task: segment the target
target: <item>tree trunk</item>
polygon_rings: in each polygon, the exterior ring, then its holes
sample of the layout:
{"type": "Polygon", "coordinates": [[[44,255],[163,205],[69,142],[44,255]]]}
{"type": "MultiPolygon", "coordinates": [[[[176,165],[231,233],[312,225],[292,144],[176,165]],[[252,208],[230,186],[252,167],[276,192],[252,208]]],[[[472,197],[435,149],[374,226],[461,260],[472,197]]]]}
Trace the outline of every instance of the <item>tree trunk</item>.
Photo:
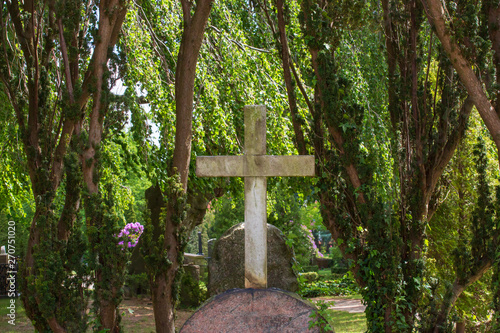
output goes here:
{"type": "Polygon", "coordinates": [[[148,244],[143,244],[147,248],[146,265],[150,280],[156,329],[157,333],[175,333],[175,327],[174,323],[175,315],[175,308],[176,296],[174,292],[179,265],[179,253],[181,250],[181,244],[178,238],[179,224],[172,221],[175,215],[180,215],[179,206],[174,206],[177,201],[174,191],[166,203],[163,199],[162,191],[159,186],[153,186],[146,191],[146,198],[150,216],[149,216],[152,229],[150,235],[146,235],[148,244]],[[147,256],[156,257],[168,257],[167,263],[162,260],[154,262],[149,261],[147,256]],[[166,209],[166,216],[162,216],[162,212],[166,209]],[[162,230],[162,219],[166,222],[162,230]]]}
{"type": "Polygon", "coordinates": [[[462,53],[458,44],[453,39],[451,34],[446,25],[446,21],[444,15],[444,10],[440,0],[424,0],[424,3],[427,5],[426,10],[429,21],[434,27],[437,35],[446,53],[450,59],[453,66],[457,72],[463,85],[464,85],[489,131],[494,141],[498,151],[500,151],[500,119],[491,103],[488,99],[483,89],[480,81],[477,77],[472,68],[462,53]]]}
{"type": "Polygon", "coordinates": [[[466,325],[465,321],[461,321],[456,323],[456,333],[465,333],[466,325]]]}
{"type": "Polygon", "coordinates": [[[447,320],[450,312],[459,297],[466,288],[472,284],[480,279],[492,266],[492,261],[488,259],[482,261],[481,265],[474,270],[465,280],[456,279],[451,289],[446,295],[442,305],[441,310],[436,320],[433,331],[435,333],[439,333],[443,327],[447,320]]]}
{"type": "Polygon", "coordinates": [[[92,243],[91,248],[97,262],[95,277],[95,292],[98,318],[100,322],[99,329],[106,329],[113,333],[120,331],[119,326],[120,316],[118,312],[118,306],[121,300],[118,295],[123,279],[124,268],[118,255],[113,247],[119,247],[113,234],[114,220],[112,216],[107,216],[104,212],[106,206],[112,210],[109,203],[102,200],[102,194],[99,189],[99,148],[102,144],[103,127],[104,121],[109,104],[106,94],[108,89],[108,84],[105,77],[109,71],[107,65],[109,57],[109,50],[116,44],[127,10],[126,4],[118,0],[111,0],[107,2],[99,2],[99,27],[96,45],[92,56],[91,71],[94,82],[88,83],[92,85],[92,107],[88,122],[88,141],[84,143],[85,148],[81,154],[83,179],[89,194],[85,204],[86,216],[91,226],[99,230],[96,234],[88,236],[92,243]],[[113,8],[112,12],[108,8],[113,8]]]}
{"type": "Polygon", "coordinates": [[[156,331],[157,333],[164,332],[175,332],[175,313],[173,304],[175,304],[172,294],[172,283],[168,283],[167,274],[159,274],[151,284],[152,288],[151,287],[155,323],[156,331]],[[158,295],[162,295],[162,297],[158,297],[158,295]]]}
{"type": "Polygon", "coordinates": [[[203,38],[205,29],[213,0],[201,0],[197,2],[195,12],[191,17],[191,8],[192,4],[186,0],[182,0],[183,13],[184,17],[184,29],[177,60],[175,79],[176,122],[175,146],[173,157],[173,166],[180,177],[180,181],[185,191],[187,191],[187,182],[191,152],[192,128],[192,117],[194,93],[194,85],[197,61],[203,38]]]}
{"type": "Polygon", "coordinates": [[[150,268],[153,273],[151,277],[153,298],[155,301],[154,312],[157,332],[166,333],[175,333],[174,316],[175,296],[173,290],[179,266],[179,259],[182,249],[182,242],[184,221],[180,221],[186,205],[181,197],[187,192],[189,167],[191,154],[192,128],[192,119],[194,92],[194,85],[197,61],[213,0],[197,0],[195,11],[191,14],[193,3],[187,0],[181,0],[184,28],[178,56],[175,77],[176,125],[175,144],[171,168],[168,172],[171,181],[169,191],[167,195],[167,208],[164,223],[165,227],[163,244],[158,244],[156,239],[156,246],[164,250],[162,254],[168,257],[168,267],[150,268]],[[182,193],[177,193],[176,185],[182,186],[182,193]]]}
{"type": "Polygon", "coordinates": [[[307,152],[305,144],[304,136],[300,122],[293,83],[290,68],[290,58],[283,11],[283,0],[277,0],[276,4],[278,17],[279,38],[281,43],[281,53],[283,72],[284,78],[289,104],[292,123],[294,130],[296,147],[300,155],[305,155],[307,152]]]}

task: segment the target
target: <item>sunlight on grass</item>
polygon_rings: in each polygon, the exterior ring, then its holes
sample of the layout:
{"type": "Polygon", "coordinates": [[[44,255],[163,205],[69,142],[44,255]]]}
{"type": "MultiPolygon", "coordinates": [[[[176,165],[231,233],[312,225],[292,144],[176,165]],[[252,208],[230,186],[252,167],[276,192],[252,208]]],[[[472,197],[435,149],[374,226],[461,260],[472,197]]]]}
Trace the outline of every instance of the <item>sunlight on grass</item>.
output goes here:
{"type": "Polygon", "coordinates": [[[366,331],[367,327],[366,321],[366,317],[364,313],[350,313],[342,311],[331,310],[327,310],[326,313],[327,320],[331,323],[334,328],[335,332],[344,333],[362,333],[366,331]]]}

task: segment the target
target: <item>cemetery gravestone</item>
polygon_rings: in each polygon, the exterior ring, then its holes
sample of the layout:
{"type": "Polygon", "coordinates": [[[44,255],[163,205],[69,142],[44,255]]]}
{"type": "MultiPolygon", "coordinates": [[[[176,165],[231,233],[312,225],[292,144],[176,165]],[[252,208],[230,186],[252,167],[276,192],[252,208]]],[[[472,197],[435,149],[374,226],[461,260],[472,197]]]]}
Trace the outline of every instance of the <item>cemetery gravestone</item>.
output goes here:
{"type": "Polygon", "coordinates": [[[245,288],[267,288],[267,257],[266,226],[267,214],[266,197],[267,177],[278,176],[314,176],[314,156],[276,156],[266,155],[266,111],[265,106],[245,106],[244,111],[245,133],[244,156],[210,156],[198,157],[196,174],[200,177],[244,177],[245,197],[245,221],[246,225],[245,234],[245,288]]]}
{"type": "Polygon", "coordinates": [[[275,176],[314,176],[314,156],[266,156],[266,118],[264,106],[245,106],[245,156],[197,157],[197,175],[216,177],[245,177],[245,285],[246,289],[231,290],[212,298],[188,319],[181,329],[183,333],[200,332],[315,332],[325,331],[318,327],[309,328],[311,320],[310,316],[316,308],[303,301],[296,296],[276,289],[261,289],[267,287],[267,248],[266,177],[275,176]]]}
{"type": "Polygon", "coordinates": [[[8,254],[6,253],[5,246],[1,246],[0,251],[0,264],[7,264],[8,262],[8,254]]]}
{"type": "MultiPolygon", "coordinates": [[[[208,288],[209,296],[212,296],[233,288],[244,288],[244,243],[245,223],[240,223],[227,231],[217,240],[211,253],[211,259],[208,266],[209,270],[208,288]]],[[[286,243],[285,237],[281,231],[273,225],[267,224],[267,259],[268,287],[273,287],[289,291],[296,292],[298,288],[297,276],[293,270],[294,255],[292,250],[286,243]]]]}
{"type": "Polygon", "coordinates": [[[236,332],[240,333],[247,332],[256,333],[260,332],[279,333],[315,332],[333,332],[333,330],[327,330],[319,325],[309,328],[311,320],[310,316],[312,312],[316,310],[315,306],[301,299],[294,294],[275,289],[250,289],[235,289],[216,296],[206,303],[186,321],[180,331],[182,333],[232,333],[236,332]]]}
{"type": "Polygon", "coordinates": [[[207,243],[207,252],[208,252],[207,256],[207,260],[210,261],[212,257],[213,249],[214,243],[215,245],[216,239],[214,238],[210,239],[209,239],[207,243]]]}

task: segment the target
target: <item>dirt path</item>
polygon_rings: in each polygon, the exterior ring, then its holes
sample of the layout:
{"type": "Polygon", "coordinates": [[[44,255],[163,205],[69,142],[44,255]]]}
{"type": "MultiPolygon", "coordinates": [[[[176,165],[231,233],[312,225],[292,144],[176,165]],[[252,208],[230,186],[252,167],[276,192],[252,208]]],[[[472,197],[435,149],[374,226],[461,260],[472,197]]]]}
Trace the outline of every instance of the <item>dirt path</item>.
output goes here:
{"type": "Polygon", "coordinates": [[[329,306],[329,309],[337,310],[352,313],[361,313],[365,312],[366,306],[362,304],[361,300],[353,299],[338,298],[326,297],[321,297],[311,298],[310,301],[315,302],[321,301],[328,302],[333,302],[333,305],[329,306]]]}
{"type": "MultiPolygon", "coordinates": [[[[134,298],[135,299],[124,300],[120,306],[120,311],[122,315],[122,323],[126,332],[155,332],[155,326],[152,303],[151,299],[147,298],[140,299],[134,298]]],[[[178,309],[176,312],[177,316],[175,323],[176,328],[180,328],[191,315],[194,311],[178,309]]]]}

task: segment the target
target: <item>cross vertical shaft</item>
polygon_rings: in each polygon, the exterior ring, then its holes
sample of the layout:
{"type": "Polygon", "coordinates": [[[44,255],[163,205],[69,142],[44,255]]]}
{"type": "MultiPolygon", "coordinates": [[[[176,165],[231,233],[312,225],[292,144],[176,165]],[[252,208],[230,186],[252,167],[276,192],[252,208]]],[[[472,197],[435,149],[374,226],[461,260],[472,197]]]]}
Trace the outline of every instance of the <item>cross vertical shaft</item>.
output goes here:
{"type": "Polygon", "coordinates": [[[245,287],[258,289],[267,288],[267,210],[266,197],[267,177],[314,176],[314,156],[266,156],[266,110],[265,106],[244,106],[245,137],[244,156],[199,156],[196,161],[197,165],[196,175],[200,177],[244,177],[245,191],[245,287]]]}
{"type": "MultiPolygon", "coordinates": [[[[245,198],[245,288],[267,288],[267,225],[266,198],[267,178],[260,176],[244,177],[245,198]]],[[[245,156],[252,158],[253,156],[266,155],[266,110],[264,106],[250,106],[245,108],[245,156]]]]}

